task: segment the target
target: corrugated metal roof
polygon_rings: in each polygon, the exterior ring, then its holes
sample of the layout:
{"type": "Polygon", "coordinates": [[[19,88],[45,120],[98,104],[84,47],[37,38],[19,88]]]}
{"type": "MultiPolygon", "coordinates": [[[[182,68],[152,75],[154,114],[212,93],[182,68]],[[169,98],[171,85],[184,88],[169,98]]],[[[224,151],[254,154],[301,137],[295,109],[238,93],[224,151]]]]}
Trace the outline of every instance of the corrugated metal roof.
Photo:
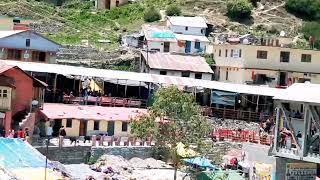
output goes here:
{"type": "Polygon", "coordinates": [[[10,36],[16,34],[26,31],[27,30],[11,30],[7,31],[0,31],[0,38],[2,38],[10,36]]]}
{"type": "Polygon", "coordinates": [[[208,38],[205,36],[189,35],[179,34],[175,34],[175,36],[177,40],[190,41],[196,41],[205,42],[209,42],[208,38]]]}
{"type": "Polygon", "coordinates": [[[256,86],[240,84],[228,83],[213,81],[195,79],[191,78],[187,78],[171,76],[167,76],[152,74],[121,71],[101,69],[88,68],[72,66],[54,64],[50,64],[31,62],[14,61],[6,60],[0,60],[0,62],[3,62],[9,65],[17,66],[23,70],[27,71],[38,72],[44,72],[60,74],[65,76],[69,75],[101,78],[107,81],[120,79],[140,82],[149,82],[163,84],[169,84],[171,83],[178,86],[183,85],[190,87],[199,87],[220,90],[224,91],[235,92],[245,94],[249,94],[267,96],[275,96],[284,91],[284,89],[280,89],[267,87],[263,86],[256,86]],[[166,77],[166,79],[163,78],[166,77]]]}
{"type": "Polygon", "coordinates": [[[147,57],[147,52],[142,52],[143,55],[146,60],[146,62],[151,69],[159,69],[185,71],[198,72],[209,73],[213,73],[212,69],[210,67],[204,58],[200,56],[185,55],[175,54],[166,53],[154,52],[149,52],[147,57]]]}
{"type": "Polygon", "coordinates": [[[168,17],[168,19],[172,25],[178,26],[182,26],[197,27],[207,28],[206,20],[202,17],[192,17],[176,16],[170,16],[172,17],[168,17]]]}
{"type": "Polygon", "coordinates": [[[47,118],[52,119],[65,119],[69,118],[76,119],[99,120],[114,121],[127,121],[140,115],[148,113],[146,109],[135,108],[119,107],[110,107],[94,106],[90,106],[61,104],[45,103],[42,110],[41,111],[47,118]]]}
{"type": "Polygon", "coordinates": [[[273,98],[279,100],[288,101],[303,102],[320,104],[320,94],[319,96],[320,90],[320,84],[302,83],[295,83],[286,89],[281,93],[278,94],[273,98]]]}

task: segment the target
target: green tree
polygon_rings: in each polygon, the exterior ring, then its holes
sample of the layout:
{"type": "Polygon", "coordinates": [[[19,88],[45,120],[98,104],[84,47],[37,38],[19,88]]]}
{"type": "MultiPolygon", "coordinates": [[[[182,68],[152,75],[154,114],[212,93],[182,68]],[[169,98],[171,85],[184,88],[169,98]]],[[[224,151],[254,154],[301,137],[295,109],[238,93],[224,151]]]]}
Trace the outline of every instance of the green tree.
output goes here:
{"type": "Polygon", "coordinates": [[[158,10],[157,11],[154,7],[150,7],[145,13],[144,16],[144,20],[147,22],[153,22],[157,21],[161,19],[161,16],[158,10]]]}
{"type": "Polygon", "coordinates": [[[286,0],[286,6],[285,6],[288,11],[293,13],[299,16],[300,17],[310,20],[320,20],[320,1],[318,0],[286,0]]]}
{"type": "Polygon", "coordinates": [[[227,15],[231,18],[238,19],[242,19],[249,18],[251,16],[251,12],[253,8],[252,4],[247,0],[228,0],[227,3],[227,15]]]}
{"type": "Polygon", "coordinates": [[[303,25],[301,30],[304,35],[304,38],[305,36],[306,40],[309,40],[310,35],[311,36],[315,39],[314,46],[315,48],[320,49],[320,23],[316,22],[305,22],[303,25]]]}
{"type": "Polygon", "coordinates": [[[166,10],[167,17],[168,16],[177,16],[181,15],[181,11],[180,7],[176,6],[178,5],[171,4],[173,5],[169,5],[166,10]]]}
{"type": "Polygon", "coordinates": [[[206,118],[202,116],[201,110],[200,106],[196,104],[192,95],[182,92],[177,88],[172,86],[167,88],[163,88],[156,92],[154,98],[154,102],[150,109],[149,114],[130,121],[131,133],[137,137],[144,138],[149,136],[152,134],[158,148],[168,147],[168,153],[175,169],[174,179],[176,179],[177,170],[180,164],[181,157],[176,153],[176,145],[180,142],[184,143],[188,147],[191,145],[196,145],[197,149],[196,150],[201,153],[201,151],[204,146],[203,139],[209,131],[209,124],[206,118]]]}

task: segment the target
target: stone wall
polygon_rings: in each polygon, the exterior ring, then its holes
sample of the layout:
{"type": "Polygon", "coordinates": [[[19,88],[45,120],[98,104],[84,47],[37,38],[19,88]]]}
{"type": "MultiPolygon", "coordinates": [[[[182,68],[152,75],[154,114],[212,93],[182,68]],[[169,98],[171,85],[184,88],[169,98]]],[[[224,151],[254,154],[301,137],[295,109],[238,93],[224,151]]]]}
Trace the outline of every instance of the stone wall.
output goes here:
{"type": "MultiPolygon", "coordinates": [[[[77,146],[73,147],[65,147],[61,148],[57,147],[49,147],[48,152],[48,156],[47,154],[48,159],[52,160],[53,161],[59,161],[60,163],[67,164],[76,164],[85,163],[88,158],[90,157],[91,147],[87,146],[77,146]]],[[[38,147],[37,150],[44,155],[46,155],[46,148],[44,147],[38,147]]]]}
{"type": "MultiPolygon", "coordinates": [[[[91,148],[90,146],[76,146],[74,147],[64,147],[60,149],[61,148],[55,147],[49,147],[48,154],[48,158],[53,161],[58,161],[64,164],[74,164],[87,163],[89,159],[94,162],[100,157],[105,154],[114,155],[119,155],[127,159],[130,159],[134,157],[144,158],[148,158],[152,156],[153,151],[151,147],[101,147],[95,147],[91,148]]],[[[46,155],[46,148],[44,147],[36,147],[37,150],[44,155],[46,155]]]]}
{"type": "Polygon", "coordinates": [[[138,157],[143,159],[147,158],[152,157],[153,152],[152,147],[122,147],[118,146],[120,147],[96,147],[92,148],[91,160],[94,161],[95,161],[100,157],[105,154],[114,155],[119,155],[126,159],[130,159],[134,157],[138,157]]]}

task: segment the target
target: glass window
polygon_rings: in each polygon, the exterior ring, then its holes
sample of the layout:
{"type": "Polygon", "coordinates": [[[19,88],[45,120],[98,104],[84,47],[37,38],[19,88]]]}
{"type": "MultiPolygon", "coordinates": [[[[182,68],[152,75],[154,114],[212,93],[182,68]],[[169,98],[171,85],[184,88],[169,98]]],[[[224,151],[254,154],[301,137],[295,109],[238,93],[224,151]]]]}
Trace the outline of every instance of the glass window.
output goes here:
{"type": "Polygon", "coordinates": [[[225,52],[225,57],[228,57],[228,49],[226,49],[225,52]]]}
{"type": "Polygon", "coordinates": [[[0,90],[0,97],[2,97],[2,90],[0,90]]]}
{"type": "Polygon", "coordinates": [[[195,42],[195,49],[200,49],[200,42],[195,42]]]}
{"type": "Polygon", "coordinates": [[[180,74],[182,74],[182,77],[190,77],[190,72],[186,71],[184,71],[180,74]]]}
{"type": "Polygon", "coordinates": [[[126,122],[122,122],[122,132],[127,132],[128,128],[128,123],[126,122]]]}
{"type": "Polygon", "coordinates": [[[257,54],[257,59],[267,59],[268,52],[266,51],[259,51],[258,49],[257,54]]]}
{"type": "Polygon", "coordinates": [[[301,57],[301,62],[311,62],[311,54],[302,54],[301,57]]]}
{"type": "Polygon", "coordinates": [[[99,121],[94,121],[94,130],[99,130],[99,121]]]}
{"type": "Polygon", "coordinates": [[[231,48],[230,57],[233,57],[234,50],[232,49],[231,48]]]}
{"type": "Polygon", "coordinates": [[[67,119],[66,126],[68,128],[72,128],[72,119],[67,119]]]}
{"type": "Polygon", "coordinates": [[[280,62],[289,62],[290,60],[290,52],[282,51],[280,53],[280,62]]]}
{"type": "Polygon", "coordinates": [[[195,79],[202,79],[202,73],[195,73],[195,79]]]}
{"type": "Polygon", "coordinates": [[[30,39],[26,39],[26,47],[30,47],[30,39]]]}
{"type": "Polygon", "coordinates": [[[219,57],[221,57],[221,49],[219,49],[219,57]]]}
{"type": "Polygon", "coordinates": [[[185,27],[185,31],[188,31],[188,27],[185,27]]]}
{"type": "Polygon", "coordinates": [[[8,95],[6,94],[8,93],[7,90],[3,90],[2,96],[3,98],[7,98],[8,95]]]}

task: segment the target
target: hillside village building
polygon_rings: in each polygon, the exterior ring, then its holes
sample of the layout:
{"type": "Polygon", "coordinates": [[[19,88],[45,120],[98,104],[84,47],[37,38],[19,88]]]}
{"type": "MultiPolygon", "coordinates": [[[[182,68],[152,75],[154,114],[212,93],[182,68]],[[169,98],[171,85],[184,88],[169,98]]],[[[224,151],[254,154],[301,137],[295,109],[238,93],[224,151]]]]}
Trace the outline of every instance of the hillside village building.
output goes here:
{"type": "Polygon", "coordinates": [[[145,72],[153,74],[167,75],[172,76],[186,77],[191,78],[207,80],[212,80],[213,71],[212,70],[203,57],[194,55],[184,55],[171,53],[149,52],[142,52],[141,63],[141,72],[145,72]]]}
{"type": "Polygon", "coordinates": [[[95,0],[95,7],[98,9],[109,9],[109,10],[113,8],[118,7],[122,5],[126,4],[130,1],[126,0],[95,0]]]}
{"type": "Polygon", "coordinates": [[[60,45],[48,39],[37,33],[30,30],[13,30],[9,31],[0,31],[0,59],[9,60],[26,61],[30,62],[51,63],[56,63],[56,54],[60,46],[60,45]]]}
{"type": "Polygon", "coordinates": [[[224,43],[226,44],[218,44],[213,46],[214,57],[216,69],[216,79],[220,81],[245,84],[266,85],[273,87],[279,86],[282,87],[287,87],[294,83],[302,83],[309,80],[312,83],[320,83],[320,61],[317,60],[320,56],[320,51],[299,49],[290,48],[280,44],[276,45],[273,43],[262,45],[231,44],[224,43]]]}
{"type": "Polygon", "coordinates": [[[206,34],[207,25],[204,18],[200,17],[168,17],[166,27],[163,26],[145,25],[142,26],[142,31],[145,36],[146,46],[145,48],[149,50],[155,50],[161,52],[171,52],[187,54],[203,54],[206,52],[207,46],[209,42],[208,38],[205,36],[206,34]]]}
{"type": "Polygon", "coordinates": [[[1,115],[0,120],[0,124],[4,129],[6,133],[12,128],[19,128],[17,127],[11,127],[14,126],[24,127],[30,125],[31,133],[33,130],[33,124],[35,120],[36,112],[34,109],[41,108],[44,102],[44,91],[46,84],[37,79],[32,77],[16,66],[13,66],[1,64],[0,67],[0,113],[1,115]]]}

